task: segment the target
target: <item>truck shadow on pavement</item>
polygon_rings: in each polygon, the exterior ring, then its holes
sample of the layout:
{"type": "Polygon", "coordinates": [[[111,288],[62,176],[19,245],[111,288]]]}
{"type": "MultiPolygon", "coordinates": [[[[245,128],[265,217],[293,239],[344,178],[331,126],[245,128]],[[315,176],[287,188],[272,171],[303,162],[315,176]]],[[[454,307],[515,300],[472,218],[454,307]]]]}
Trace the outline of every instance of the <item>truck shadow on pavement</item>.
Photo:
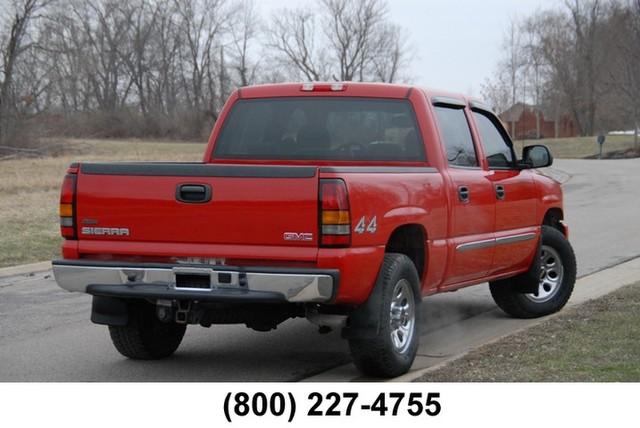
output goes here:
{"type": "MultiPolygon", "coordinates": [[[[317,327],[302,319],[288,321],[280,325],[276,331],[265,333],[248,330],[243,325],[227,326],[214,326],[208,329],[190,325],[181,347],[172,357],[158,361],[135,361],[124,359],[114,349],[107,355],[109,362],[103,363],[102,368],[110,381],[293,381],[298,381],[351,362],[347,342],[341,338],[338,330],[325,335],[318,334],[317,327]]],[[[422,306],[421,335],[425,335],[442,328],[486,312],[493,311],[496,307],[484,286],[478,289],[468,289],[462,292],[432,296],[425,299],[422,306]]],[[[428,352],[429,343],[422,340],[420,352],[428,352]]],[[[356,381],[376,380],[359,376],[356,381]]],[[[495,316],[502,318],[507,316],[497,311],[495,316]]],[[[461,337],[465,331],[458,331],[461,337]]],[[[458,340],[457,336],[450,340],[458,340]]]]}

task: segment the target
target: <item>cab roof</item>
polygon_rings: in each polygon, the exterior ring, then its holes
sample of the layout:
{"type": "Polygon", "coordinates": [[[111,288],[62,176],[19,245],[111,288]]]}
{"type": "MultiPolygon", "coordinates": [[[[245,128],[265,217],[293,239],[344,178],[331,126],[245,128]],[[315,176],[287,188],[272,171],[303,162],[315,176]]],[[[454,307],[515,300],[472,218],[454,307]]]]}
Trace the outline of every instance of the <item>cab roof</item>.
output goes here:
{"type": "Polygon", "coordinates": [[[242,99],[302,96],[339,96],[362,97],[394,98],[399,99],[407,98],[414,90],[422,91],[429,100],[435,97],[443,97],[457,99],[467,104],[471,99],[461,94],[425,88],[409,85],[385,83],[339,82],[301,82],[297,83],[289,83],[267,84],[244,87],[237,90],[238,97],[242,99]]]}

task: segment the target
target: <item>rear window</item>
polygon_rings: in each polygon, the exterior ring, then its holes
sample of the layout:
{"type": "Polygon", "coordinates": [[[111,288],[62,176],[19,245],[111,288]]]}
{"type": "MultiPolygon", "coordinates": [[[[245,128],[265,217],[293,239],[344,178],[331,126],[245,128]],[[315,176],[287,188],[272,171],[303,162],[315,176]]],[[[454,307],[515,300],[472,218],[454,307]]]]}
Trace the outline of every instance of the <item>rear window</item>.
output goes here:
{"type": "Polygon", "coordinates": [[[413,110],[408,100],[394,100],[351,98],[296,97],[248,100],[240,100],[233,106],[215,146],[214,158],[252,159],[397,161],[425,161],[424,148],[418,130],[413,110]]]}

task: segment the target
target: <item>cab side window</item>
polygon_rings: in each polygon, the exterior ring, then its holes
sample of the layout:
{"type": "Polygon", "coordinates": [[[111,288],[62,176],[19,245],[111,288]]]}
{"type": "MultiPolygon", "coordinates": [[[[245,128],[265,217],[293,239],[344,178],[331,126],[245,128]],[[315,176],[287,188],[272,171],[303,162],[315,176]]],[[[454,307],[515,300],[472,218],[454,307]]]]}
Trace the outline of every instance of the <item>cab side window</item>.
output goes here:
{"type": "Polygon", "coordinates": [[[511,143],[494,122],[496,119],[480,111],[473,111],[475,121],[477,125],[481,140],[482,145],[490,168],[509,168],[513,167],[515,161],[511,143]]]}
{"type": "Polygon", "coordinates": [[[468,122],[463,109],[440,106],[436,106],[435,109],[441,134],[445,147],[449,165],[465,167],[477,167],[479,164],[468,122]]]}

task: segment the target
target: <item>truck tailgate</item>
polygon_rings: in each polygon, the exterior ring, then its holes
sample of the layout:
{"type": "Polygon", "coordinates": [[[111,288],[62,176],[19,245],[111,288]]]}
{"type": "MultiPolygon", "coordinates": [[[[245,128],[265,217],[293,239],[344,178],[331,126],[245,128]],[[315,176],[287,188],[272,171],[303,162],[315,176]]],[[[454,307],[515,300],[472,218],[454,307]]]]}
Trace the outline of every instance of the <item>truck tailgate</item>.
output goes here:
{"type": "Polygon", "coordinates": [[[316,167],[263,166],[169,163],[141,163],[99,164],[81,164],[77,185],[76,214],[80,241],[96,240],[129,243],[181,243],[229,246],[233,245],[317,247],[318,223],[318,180],[316,167]],[[210,192],[207,202],[204,194],[190,194],[194,190],[201,191],[210,192]]]}

